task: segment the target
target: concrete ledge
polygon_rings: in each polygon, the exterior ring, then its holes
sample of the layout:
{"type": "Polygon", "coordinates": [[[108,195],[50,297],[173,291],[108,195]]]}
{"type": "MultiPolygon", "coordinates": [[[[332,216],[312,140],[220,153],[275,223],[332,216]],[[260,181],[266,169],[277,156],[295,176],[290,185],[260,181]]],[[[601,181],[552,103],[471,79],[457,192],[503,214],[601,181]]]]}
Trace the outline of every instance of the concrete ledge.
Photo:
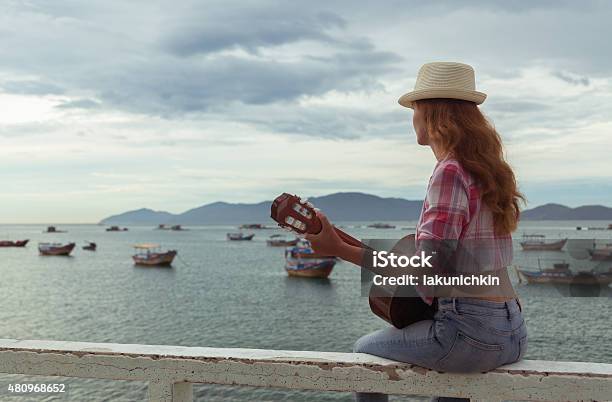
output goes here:
{"type": "Polygon", "coordinates": [[[412,365],[400,363],[365,354],[324,352],[210,348],[157,345],[116,344],[33,340],[0,339],[0,373],[148,381],[150,385],[150,401],[192,401],[191,383],[225,384],[330,391],[343,391],[380,392],[392,394],[455,396],[484,401],[523,400],[557,401],[612,400],[612,364],[526,360],[499,368],[484,374],[454,374],[440,373],[412,365]]]}

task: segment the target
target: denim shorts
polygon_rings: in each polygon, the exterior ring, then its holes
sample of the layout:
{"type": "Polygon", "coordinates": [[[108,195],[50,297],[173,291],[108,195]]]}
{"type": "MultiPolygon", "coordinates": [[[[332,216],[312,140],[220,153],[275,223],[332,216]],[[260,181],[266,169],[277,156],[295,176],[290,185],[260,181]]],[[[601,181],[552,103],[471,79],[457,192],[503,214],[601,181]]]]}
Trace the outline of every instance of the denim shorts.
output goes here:
{"type": "Polygon", "coordinates": [[[432,364],[431,368],[442,372],[485,372],[506,364],[512,363],[522,359],[527,349],[527,331],[520,304],[517,299],[506,302],[499,302],[469,298],[443,298],[438,300],[438,310],[434,318],[436,338],[441,342],[443,355],[432,364]]]}
{"type": "MultiPolygon", "coordinates": [[[[490,301],[473,298],[438,298],[438,307],[433,319],[420,321],[402,329],[389,327],[364,336],[355,343],[353,350],[420,366],[442,372],[456,372],[460,373],[485,372],[522,359],[527,349],[527,331],[520,304],[517,299],[505,302],[490,301]]],[[[373,396],[381,394],[359,394],[357,400],[383,400],[373,396]]]]}

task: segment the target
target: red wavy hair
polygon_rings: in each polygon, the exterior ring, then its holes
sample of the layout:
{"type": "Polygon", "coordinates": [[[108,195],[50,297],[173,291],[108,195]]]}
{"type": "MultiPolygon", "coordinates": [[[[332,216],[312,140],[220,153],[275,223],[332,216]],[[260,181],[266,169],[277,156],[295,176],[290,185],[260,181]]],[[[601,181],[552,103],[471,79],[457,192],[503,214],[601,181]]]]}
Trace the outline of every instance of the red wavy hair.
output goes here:
{"type": "Polygon", "coordinates": [[[519,202],[525,202],[525,197],[518,190],[514,173],[504,157],[503,147],[501,138],[493,126],[482,113],[475,103],[467,101],[450,99],[428,99],[416,101],[419,111],[423,113],[428,137],[441,151],[450,153],[475,179],[480,186],[482,201],[489,207],[493,215],[496,234],[509,234],[517,228],[520,212],[519,202]]]}

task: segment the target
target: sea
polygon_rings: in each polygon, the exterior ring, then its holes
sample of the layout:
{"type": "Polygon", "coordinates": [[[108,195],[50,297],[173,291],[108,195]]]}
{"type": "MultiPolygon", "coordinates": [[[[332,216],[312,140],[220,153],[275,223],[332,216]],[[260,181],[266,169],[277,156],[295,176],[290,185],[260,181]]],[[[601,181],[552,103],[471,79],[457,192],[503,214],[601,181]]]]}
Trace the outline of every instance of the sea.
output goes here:
{"type": "MultiPolygon", "coordinates": [[[[254,240],[238,242],[226,240],[226,232],[236,231],[236,225],[186,226],[186,231],[162,231],[150,226],[130,226],[126,232],[108,232],[101,225],[56,225],[66,233],[44,234],[45,225],[0,225],[0,239],[31,239],[26,248],[0,248],[0,338],[52,340],[241,348],[253,348],[349,352],[357,338],[388,325],[370,312],[367,297],[362,296],[360,268],[345,262],[338,262],[328,280],[288,277],[284,269],[284,249],[265,246],[269,235],[283,232],[277,229],[254,230],[254,240]],[[140,268],[132,264],[133,244],[160,243],[164,248],[179,250],[172,268],[140,268]],[[77,246],[70,257],[39,257],[36,244],[49,241],[76,242],[77,246]],[[97,242],[97,252],[81,250],[86,241],[97,242]]],[[[522,302],[529,335],[529,344],[525,359],[533,359],[612,363],[611,331],[612,291],[610,287],[581,298],[556,286],[515,284],[522,302]]],[[[58,378],[0,374],[0,401],[146,401],[148,384],[141,382],[62,378],[69,391],[61,396],[9,397],[6,391],[9,384],[28,382],[59,382],[58,378]]],[[[562,261],[571,261],[572,268],[589,262],[563,251],[531,254],[522,252],[518,243],[523,234],[545,234],[547,238],[594,239],[603,244],[612,243],[612,230],[603,230],[610,222],[592,221],[528,221],[521,224],[515,235],[515,262],[535,270],[562,261]]],[[[194,399],[204,401],[350,401],[350,393],[322,392],[211,385],[194,385],[194,399]]],[[[396,229],[367,228],[368,222],[338,222],[346,231],[359,238],[400,238],[413,231],[417,222],[394,222],[396,229]]],[[[396,397],[391,400],[413,401],[428,400],[420,397],[396,397]]]]}

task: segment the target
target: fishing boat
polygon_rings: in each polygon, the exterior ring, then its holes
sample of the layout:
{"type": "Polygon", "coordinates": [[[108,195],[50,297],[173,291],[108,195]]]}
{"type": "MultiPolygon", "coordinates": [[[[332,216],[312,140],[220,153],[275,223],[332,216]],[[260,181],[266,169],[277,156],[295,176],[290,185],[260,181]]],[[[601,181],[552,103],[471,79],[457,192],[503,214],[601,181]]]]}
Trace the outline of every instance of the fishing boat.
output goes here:
{"type": "Polygon", "coordinates": [[[279,234],[276,234],[269,237],[269,238],[266,242],[268,246],[273,247],[288,247],[297,245],[298,239],[296,238],[292,239],[288,239],[284,236],[279,234]]]}
{"type": "Polygon", "coordinates": [[[106,228],[107,233],[108,232],[115,232],[128,231],[128,228],[124,227],[125,228],[121,228],[118,226],[112,226],[108,228],[106,228]]]}
{"type": "Polygon", "coordinates": [[[524,251],[560,251],[565,245],[568,239],[566,238],[558,240],[552,241],[546,241],[545,235],[539,234],[523,234],[523,241],[519,242],[524,251]]]}
{"type": "Polygon", "coordinates": [[[253,234],[245,235],[245,234],[241,232],[237,232],[235,233],[227,233],[227,239],[231,241],[248,241],[252,240],[255,235],[253,234]]]}
{"type": "Polygon", "coordinates": [[[262,224],[252,223],[248,224],[241,224],[239,227],[239,229],[267,229],[268,227],[262,224]]]}
{"type": "Polygon", "coordinates": [[[19,240],[15,241],[7,240],[0,240],[0,247],[25,247],[29,241],[29,239],[25,239],[27,240],[19,240]]]}
{"type": "Polygon", "coordinates": [[[184,231],[188,229],[184,229],[181,225],[174,225],[170,227],[170,230],[175,231],[184,231]]]}
{"type": "Polygon", "coordinates": [[[60,230],[59,230],[54,226],[48,226],[46,230],[42,233],[66,233],[66,231],[60,230]]]}
{"type": "Polygon", "coordinates": [[[135,265],[140,266],[171,266],[173,260],[177,254],[177,250],[162,251],[160,245],[147,243],[148,244],[140,244],[133,246],[137,253],[132,256],[135,265]]]}
{"type": "Polygon", "coordinates": [[[288,275],[291,276],[317,278],[327,278],[330,274],[337,261],[335,257],[323,256],[316,254],[311,247],[309,242],[304,239],[299,239],[296,246],[290,247],[285,250],[285,269],[288,275]]]}
{"type": "Polygon", "coordinates": [[[588,249],[588,252],[591,257],[591,260],[596,261],[608,261],[612,260],[612,244],[607,244],[602,247],[596,247],[588,249]]]}
{"type": "Polygon", "coordinates": [[[86,242],[87,244],[83,246],[82,247],[83,250],[94,251],[98,250],[97,249],[97,244],[94,242],[86,242]]]}
{"type": "Polygon", "coordinates": [[[367,226],[368,228],[385,229],[394,229],[397,227],[394,225],[383,223],[375,223],[367,226]]]}
{"type": "Polygon", "coordinates": [[[587,271],[579,271],[575,272],[569,269],[569,264],[564,262],[553,264],[552,268],[545,268],[538,271],[525,270],[516,266],[514,267],[516,271],[520,283],[525,282],[533,284],[561,284],[584,285],[609,285],[612,281],[612,267],[602,272],[593,270],[587,271]]]}
{"type": "Polygon", "coordinates": [[[47,256],[69,256],[75,246],[75,243],[69,243],[65,244],[59,243],[39,243],[38,248],[40,255],[47,256]]]}

